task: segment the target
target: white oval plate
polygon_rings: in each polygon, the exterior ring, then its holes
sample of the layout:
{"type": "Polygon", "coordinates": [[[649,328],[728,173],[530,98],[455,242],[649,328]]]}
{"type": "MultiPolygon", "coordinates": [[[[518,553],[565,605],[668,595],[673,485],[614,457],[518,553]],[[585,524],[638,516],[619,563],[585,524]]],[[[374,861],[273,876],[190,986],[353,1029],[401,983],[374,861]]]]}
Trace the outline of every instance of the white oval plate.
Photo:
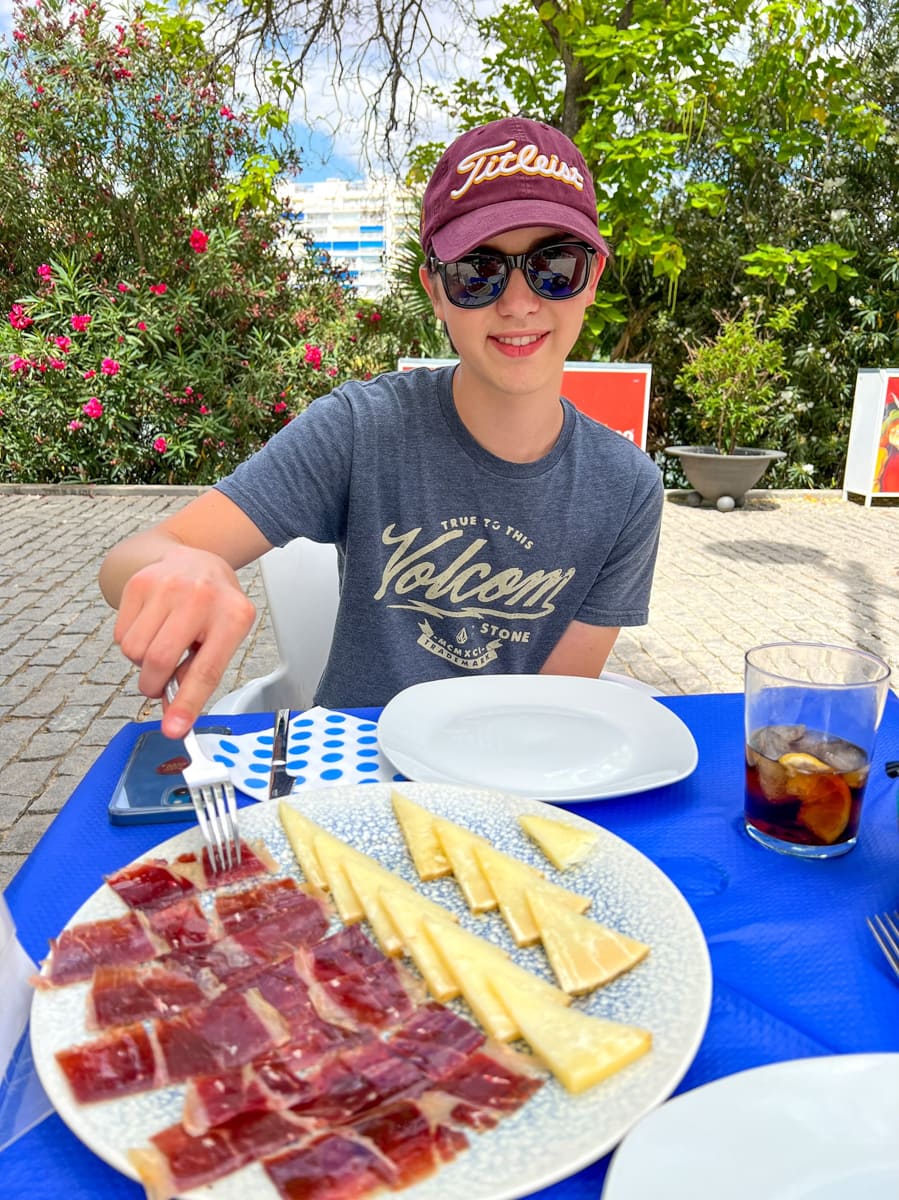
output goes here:
{"type": "MultiPolygon", "coordinates": [[[[606,987],[574,1003],[589,1012],[651,1030],[654,1044],[646,1056],[589,1091],[574,1097],[552,1078],[518,1112],[490,1132],[470,1137],[470,1147],[428,1179],[401,1193],[411,1200],[512,1200],[567,1176],[606,1154],[640,1117],[671,1094],[693,1060],[705,1030],[711,999],[711,970],[704,936],[688,904],[668,878],[636,849],[585,819],[560,811],[558,819],[596,832],[597,843],[584,863],[563,873],[553,870],[517,823],[518,813],[547,811],[541,804],[496,793],[425,784],[401,784],[402,791],[421,804],[486,836],[495,845],[541,867],[549,877],[593,898],[591,916],[651,945],[649,958],[606,987]]],[[[53,1055],[58,1049],[89,1039],[84,1023],[86,983],[35,994],[30,1028],[35,1062],[42,1083],[62,1119],[87,1146],[116,1169],[135,1177],[125,1152],[180,1118],[184,1087],[174,1087],[91,1106],[75,1103],[53,1055]]],[[[462,924],[505,946],[519,963],[550,979],[551,973],[541,947],[516,950],[499,913],[471,916],[453,879],[420,884],[393,814],[388,783],[303,792],[288,801],[339,837],[371,855],[457,914],[462,924]]],[[[285,874],[301,877],[278,818],[277,800],[240,810],[241,832],[245,838],[262,837],[285,874]]],[[[205,1200],[277,1200],[262,1166],[254,1164],[190,1195],[205,1200]]],[[[71,924],[120,914],[124,906],[105,884],[72,916],[71,924]]],[[[158,846],[147,855],[170,857],[200,847],[198,831],[192,828],[158,846]]],[[[471,1017],[459,1001],[452,1005],[471,1017]]]]}
{"type": "Polygon", "coordinates": [[[496,675],[477,678],[456,678],[420,683],[398,693],[385,707],[378,723],[378,741],[383,754],[408,778],[420,781],[451,782],[491,788],[552,802],[619,797],[670,784],[690,775],[698,763],[698,751],[690,730],[676,715],[645,692],[607,680],[555,675],[496,675]]]}
{"type": "Polygon", "coordinates": [[[879,1200],[894,1200],[899,1194],[899,1139],[896,1134],[899,1097],[899,1053],[816,1057],[777,1063],[725,1077],[674,1098],[647,1116],[634,1127],[614,1155],[602,1194],[604,1200],[693,1200],[879,1200]]]}

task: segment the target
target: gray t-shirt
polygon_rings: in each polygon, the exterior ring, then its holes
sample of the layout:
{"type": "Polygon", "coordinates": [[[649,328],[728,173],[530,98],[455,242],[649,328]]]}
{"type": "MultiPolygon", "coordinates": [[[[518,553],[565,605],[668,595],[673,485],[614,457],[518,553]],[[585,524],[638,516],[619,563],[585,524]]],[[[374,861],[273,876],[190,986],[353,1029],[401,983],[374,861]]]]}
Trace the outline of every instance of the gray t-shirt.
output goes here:
{"type": "Polygon", "coordinates": [[[461,674],[537,673],[572,619],[602,627],[646,624],[664,492],[659,470],[642,450],[563,400],[564,426],[552,450],[537,462],[512,463],[492,455],[473,439],[457,415],[452,395],[452,367],[391,373],[367,382],[350,382],[318,399],[217,486],[245,512],[274,546],[300,536],[337,545],[341,577],[341,595],[331,655],[314,699],[327,707],[381,705],[412,683],[461,674]]]}

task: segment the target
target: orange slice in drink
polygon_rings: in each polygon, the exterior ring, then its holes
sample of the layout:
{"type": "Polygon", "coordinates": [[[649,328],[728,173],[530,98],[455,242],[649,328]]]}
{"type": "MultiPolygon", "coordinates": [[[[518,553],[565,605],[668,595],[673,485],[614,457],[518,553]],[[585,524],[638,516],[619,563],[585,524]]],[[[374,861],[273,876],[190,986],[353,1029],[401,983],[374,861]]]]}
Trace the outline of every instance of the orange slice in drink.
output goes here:
{"type": "Polygon", "coordinates": [[[822,844],[833,844],[845,830],[851,814],[851,794],[849,788],[841,776],[832,774],[818,774],[794,775],[789,784],[792,794],[801,800],[797,818],[822,844]]]}
{"type": "Polygon", "coordinates": [[[829,772],[833,769],[826,763],[814,756],[804,752],[790,752],[781,756],[777,761],[790,772],[800,772],[804,774],[816,774],[829,772]]]}

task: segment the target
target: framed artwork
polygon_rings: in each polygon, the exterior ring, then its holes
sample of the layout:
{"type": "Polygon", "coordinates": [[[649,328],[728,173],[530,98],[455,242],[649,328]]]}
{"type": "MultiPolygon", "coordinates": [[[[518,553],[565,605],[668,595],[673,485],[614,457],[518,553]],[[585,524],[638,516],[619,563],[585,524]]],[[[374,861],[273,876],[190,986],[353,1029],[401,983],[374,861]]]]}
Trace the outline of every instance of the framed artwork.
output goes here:
{"type": "MultiPolygon", "coordinates": [[[[650,364],[586,362],[566,362],[563,374],[562,392],[578,409],[632,441],[645,451],[650,399],[651,369],[650,364]]],[[[456,363],[456,359],[402,358],[398,362],[398,370],[409,370],[424,366],[432,368],[456,363]]]]}
{"type": "Polygon", "coordinates": [[[855,495],[864,497],[866,507],[876,498],[899,498],[899,368],[861,369],[857,375],[843,488],[843,499],[855,495]]]}

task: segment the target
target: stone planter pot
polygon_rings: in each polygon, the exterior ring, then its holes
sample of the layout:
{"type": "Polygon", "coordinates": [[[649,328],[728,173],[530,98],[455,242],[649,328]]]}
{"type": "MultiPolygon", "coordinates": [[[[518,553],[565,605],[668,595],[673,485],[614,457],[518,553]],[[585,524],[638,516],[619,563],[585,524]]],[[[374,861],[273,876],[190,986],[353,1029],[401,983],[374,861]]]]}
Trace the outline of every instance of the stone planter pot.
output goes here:
{"type": "Polygon", "coordinates": [[[733,455],[721,454],[712,446],[677,446],[665,448],[664,453],[679,459],[685,476],[694,489],[697,498],[693,503],[712,502],[723,512],[744,505],[745,493],[754,487],[771,462],[784,458],[786,453],[777,450],[737,447],[733,455]]]}

